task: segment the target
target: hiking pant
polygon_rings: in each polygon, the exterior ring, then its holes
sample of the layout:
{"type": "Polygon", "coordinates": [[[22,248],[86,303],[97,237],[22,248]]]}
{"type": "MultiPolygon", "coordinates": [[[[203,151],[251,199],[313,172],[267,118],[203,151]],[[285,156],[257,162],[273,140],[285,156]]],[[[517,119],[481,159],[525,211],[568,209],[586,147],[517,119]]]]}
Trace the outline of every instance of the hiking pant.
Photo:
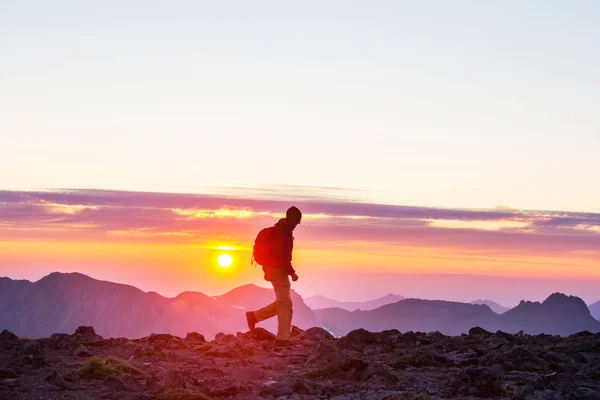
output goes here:
{"type": "Polygon", "coordinates": [[[254,312],[256,321],[262,321],[277,315],[278,321],[278,326],[277,339],[282,340],[286,340],[290,338],[293,310],[291,296],[291,286],[287,272],[284,268],[273,268],[265,267],[265,278],[272,282],[275,294],[276,301],[254,312]]]}

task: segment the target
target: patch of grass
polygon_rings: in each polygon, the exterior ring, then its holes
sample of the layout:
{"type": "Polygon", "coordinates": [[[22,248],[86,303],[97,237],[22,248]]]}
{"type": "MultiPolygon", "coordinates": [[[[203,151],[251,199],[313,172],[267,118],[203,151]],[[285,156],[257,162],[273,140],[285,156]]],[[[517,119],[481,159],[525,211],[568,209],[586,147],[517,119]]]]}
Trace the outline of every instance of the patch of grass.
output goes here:
{"type": "Polygon", "coordinates": [[[142,374],[142,371],[135,367],[128,364],[123,360],[115,358],[109,358],[94,357],[87,359],[82,367],[76,371],[82,378],[95,379],[103,379],[109,376],[118,375],[122,373],[135,374],[142,374]]]}
{"type": "Polygon", "coordinates": [[[158,400],[212,400],[212,398],[200,392],[187,389],[175,388],[170,388],[162,391],[157,394],[155,399],[158,400]]]}

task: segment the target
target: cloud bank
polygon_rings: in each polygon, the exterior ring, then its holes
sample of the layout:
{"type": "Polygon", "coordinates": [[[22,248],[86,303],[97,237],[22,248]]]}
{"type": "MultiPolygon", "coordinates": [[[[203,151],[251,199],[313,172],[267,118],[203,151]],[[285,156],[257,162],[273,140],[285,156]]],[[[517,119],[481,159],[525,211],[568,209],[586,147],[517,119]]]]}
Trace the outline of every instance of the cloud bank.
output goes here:
{"type": "Polygon", "coordinates": [[[547,255],[567,253],[593,259],[600,258],[600,213],[527,210],[517,210],[504,207],[495,209],[452,209],[378,204],[346,200],[341,196],[311,196],[305,187],[297,200],[242,197],[239,193],[224,195],[210,195],[92,190],[14,191],[0,191],[0,240],[41,239],[72,240],[105,240],[183,243],[197,243],[218,238],[250,243],[259,228],[272,224],[293,204],[301,208],[306,216],[297,235],[308,242],[347,242],[382,243],[388,245],[462,249],[482,253],[547,255]]]}

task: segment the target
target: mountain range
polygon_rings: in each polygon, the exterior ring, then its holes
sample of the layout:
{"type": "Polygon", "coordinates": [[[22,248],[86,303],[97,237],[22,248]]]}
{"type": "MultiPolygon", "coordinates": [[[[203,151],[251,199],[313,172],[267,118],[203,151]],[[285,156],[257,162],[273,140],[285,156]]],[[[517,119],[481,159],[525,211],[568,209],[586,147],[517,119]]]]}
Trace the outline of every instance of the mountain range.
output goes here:
{"type": "MultiPolygon", "coordinates": [[[[35,282],[0,278],[0,329],[6,329],[22,336],[36,338],[50,335],[57,332],[71,332],[81,325],[94,326],[99,334],[106,337],[120,337],[139,338],[155,333],[167,333],[182,336],[195,330],[211,338],[218,332],[233,333],[247,330],[245,311],[258,309],[274,300],[273,290],[252,285],[239,287],[219,296],[208,296],[199,292],[184,292],[173,298],[164,297],[154,292],[144,292],[132,286],[97,280],[79,273],[53,273],[35,282]]],[[[582,331],[600,332],[600,322],[592,317],[589,309],[596,310],[600,303],[596,303],[588,308],[582,300],[576,297],[555,293],[542,302],[523,301],[516,307],[501,314],[494,312],[489,304],[474,304],[436,300],[405,299],[370,309],[380,302],[400,298],[392,295],[364,303],[339,302],[346,306],[353,307],[353,311],[337,307],[312,310],[297,292],[291,291],[294,308],[294,324],[302,329],[320,325],[339,337],[355,329],[362,328],[372,331],[395,329],[402,331],[439,331],[450,336],[465,333],[475,325],[493,331],[560,334],[565,335],[582,331]]],[[[276,317],[259,325],[275,332],[276,317]]]]}
{"type": "Polygon", "coordinates": [[[494,312],[486,305],[433,300],[408,299],[369,311],[349,311],[337,308],[315,310],[314,313],[320,323],[327,329],[337,335],[344,335],[353,330],[363,328],[373,331],[381,331],[391,329],[397,329],[401,331],[438,331],[447,335],[457,335],[467,332],[471,327],[479,326],[490,331],[502,330],[506,332],[515,333],[522,330],[526,333],[535,334],[543,333],[565,335],[587,330],[593,332],[600,332],[600,322],[592,317],[588,308],[580,298],[559,293],[554,293],[542,302],[521,301],[519,305],[501,315],[494,312]]]}
{"type": "Polygon", "coordinates": [[[502,314],[507,311],[509,310],[509,308],[501,305],[491,300],[484,300],[480,299],[478,300],[472,301],[470,304],[486,305],[493,311],[498,314],[502,314]]]}
{"type": "Polygon", "coordinates": [[[382,306],[404,300],[405,298],[399,295],[389,294],[380,298],[373,300],[361,302],[345,301],[340,301],[320,295],[312,296],[305,299],[306,304],[313,309],[336,308],[340,308],[351,311],[358,310],[372,310],[382,306]]]}
{"type": "MultiPolygon", "coordinates": [[[[273,301],[273,291],[253,285],[239,287],[221,296],[211,297],[199,292],[184,292],[173,298],[164,297],[154,292],[144,292],[132,286],[97,280],[78,273],[53,273],[35,282],[0,278],[0,329],[6,329],[19,335],[37,338],[60,332],[72,332],[80,325],[90,325],[96,327],[99,334],[108,337],[140,338],[155,333],[168,333],[181,336],[193,331],[201,332],[209,338],[220,332],[234,332],[247,330],[245,311],[261,307],[273,301]]],[[[309,328],[317,324],[312,311],[297,293],[292,290],[292,300],[294,304],[294,323],[301,328],[309,328]]],[[[260,326],[275,330],[276,321],[272,319],[260,326]]]]}

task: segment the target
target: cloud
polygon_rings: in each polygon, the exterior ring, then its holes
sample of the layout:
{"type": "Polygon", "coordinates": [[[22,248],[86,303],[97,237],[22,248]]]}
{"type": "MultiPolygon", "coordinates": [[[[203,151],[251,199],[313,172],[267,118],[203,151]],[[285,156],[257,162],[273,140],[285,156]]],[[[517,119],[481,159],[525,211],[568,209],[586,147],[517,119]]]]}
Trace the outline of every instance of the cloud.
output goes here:
{"type": "Polygon", "coordinates": [[[100,190],[62,190],[25,192],[0,191],[0,239],[30,237],[82,239],[114,238],[135,240],[177,242],[209,240],[216,237],[225,237],[250,243],[259,228],[274,223],[291,204],[299,205],[306,217],[296,235],[309,242],[369,242],[433,248],[451,248],[479,252],[498,252],[506,254],[554,254],[558,252],[584,252],[598,258],[600,246],[600,214],[496,208],[487,210],[455,209],[389,205],[357,202],[323,195],[297,199],[293,202],[281,199],[249,198],[219,195],[132,192],[100,190]]]}

